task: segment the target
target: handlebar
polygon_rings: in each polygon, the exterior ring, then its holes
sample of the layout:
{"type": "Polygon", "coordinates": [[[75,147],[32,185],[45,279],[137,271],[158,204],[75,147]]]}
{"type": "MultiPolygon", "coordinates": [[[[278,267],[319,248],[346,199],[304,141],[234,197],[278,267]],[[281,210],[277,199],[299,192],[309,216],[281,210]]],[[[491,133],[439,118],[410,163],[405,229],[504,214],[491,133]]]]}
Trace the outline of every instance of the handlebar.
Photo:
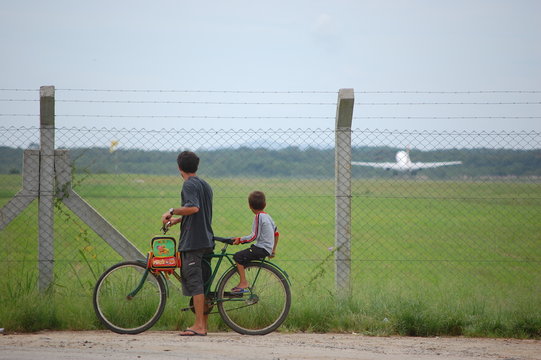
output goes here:
{"type": "Polygon", "coordinates": [[[170,221],[164,224],[163,225],[161,229],[162,233],[163,231],[164,236],[168,231],[171,225],[171,222],[170,221]]]}
{"type": "Polygon", "coordinates": [[[232,238],[227,238],[215,236],[213,236],[213,240],[216,241],[218,241],[227,244],[232,245],[234,241],[232,238]]]}

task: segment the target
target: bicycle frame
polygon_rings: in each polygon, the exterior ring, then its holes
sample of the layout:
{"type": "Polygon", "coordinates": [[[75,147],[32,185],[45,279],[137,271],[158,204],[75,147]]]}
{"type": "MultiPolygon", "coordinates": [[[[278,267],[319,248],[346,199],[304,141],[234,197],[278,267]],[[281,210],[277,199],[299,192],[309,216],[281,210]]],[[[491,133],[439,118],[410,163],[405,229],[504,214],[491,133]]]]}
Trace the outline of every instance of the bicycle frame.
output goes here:
{"type": "MultiPolygon", "coordinates": [[[[205,297],[208,297],[212,292],[212,285],[215,284],[214,292],[216,292],[216,288],[230,268],[236,267],[235,263],[232,259],[233,254],[226,252],[229,244],[225,243],[219,253],[215,254],[216,253],[211,254],[206,257],[211,259],[216,258],[218,259],[216,264],[212,269],[211,275],[205,284],[205,297]],[[228,261],[230,266],[222,275],[216,283],[215,280],[224,258],[228,261]]],[[[273,267],[283,274],[288,283],[291,285],[291,281],[287,272],[274,263],[264,259],[258,261],[273,267]]],[[[169,297],[169,293],[168,278],[166,274],[162,272],[160,272],[166,288],[167,297],[169,297]]],[[[135,295],[142,285],[148,275],[149,270],[147,270],[140,283],[137,289],[134,290],[130,295],[135,295]]],[[[175,271],[171,274],[180,282],[181,280],[181,275],[175,271]]],[[[257,285],[257,280],[259,276],[260,269],[259,268],[254,280],[253,286],[257,285]]],[[[214,299],[217,301],[233,301],[236,299],[228,298],[226,299],[214,299]]],[[[204,257],[203,261],[205,261],[204,257]]]]}
{"type": "Polygon", "coordinates": [[[205,284],[205,297],[207,297],[211,291],[212,287],[212,284],[215,284],[215,288],[219,282],[214,282],[219,269],[220,269],[223,259],[225,258],[228,260],[230,267],[234,267],[235,265],[234,261],[231,258],[231,254],[226,253],[227,248],[229,244],[224,244],[219,254],[212,254],[206,257],[209,258],[217,258],[217,264],[215,265],[210,277],[205,284]]]}

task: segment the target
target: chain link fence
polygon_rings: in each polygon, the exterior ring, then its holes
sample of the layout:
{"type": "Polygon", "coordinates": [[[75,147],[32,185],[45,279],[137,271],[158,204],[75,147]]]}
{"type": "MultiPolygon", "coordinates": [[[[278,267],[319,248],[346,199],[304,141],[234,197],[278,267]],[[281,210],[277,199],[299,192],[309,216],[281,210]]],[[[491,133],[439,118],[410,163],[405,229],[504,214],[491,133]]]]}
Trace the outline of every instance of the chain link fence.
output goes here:
{"type": "MultiPolygon", "coordinates": [[[[352,133],[352,161],[373,164],[352,166],[351,197],[351,286],[353,291],[381,291],[401,294],[462,291],[466,294],[481,292],[490,297],[524,297],[539,302],[541,276],[541,133],[464,133],[404,132],[354,129],[352,133]],[[377,168],[375,164],[393,163],[399,151],[408,155],[412,163],[462,162],[458,164],[411,171],[377,168]]],[[[289,273],[295,287],[319,287],[333,291],[335,265],[335,195],[333,129],[275,130],[190,130],[156,131],[116,129],[80,129],[60,128],[56,130],[56,148],[67,148],[71,160],[73,189],[144,254],[148,250],[150,238],[159,232],[161,215],[169,208],[179,206],[182,181],[176,165],[176,154],[185,149],[195,150],[201,158],[199,173],[214,189],[214,232],[220,236],[241,236],[249,233],[253,215],[247,206],[247,195],[254,190],[263,190],[267,196],[267,209],[278,225],[281,235],[276,262],[289,273]]],[[[23,152],[38,143],[39,128],[0,128],[2,143],[0,206],[5,206],[18,191],[23,191],[20,205],[26,209],[0,232],[0,247],[5,257],[1,267],[6,277],[19,279],[11,287],[36,282],[38,266],[38,201],[28,202],[36,195],[23,193],[27,183],[40,180],[23,175],[23,152]]],[[[57,289],[90,291],[103,270],[122,258],[61,202],[56,198],[54,229],[54,284],[57,289]]],[[[37,167],[37,156],[30,151],[24,161],[37,167]]]]}
{"type": "Polygon", "coordinates": [[[406,153],[414,164],[438,162],[459,164],[402,172],[357,165],[353,170],[354,179],[352,192],[353,212],[352,245],[353,283],[368,288],[384,288],[389,293],[414,292],[426,299],[430,299],[434,293],[466,301],[472,298],[479,298],[497,303],[504,301],[532,301],[537,307],[540,303],[541,199],[539,133],[471,133],[397,132],[376,130],[354,132],[354,143],[367,145],[353,148],[354,161],[392,162],[395,152],[397,161],[406,153]],[[390,144],[388,148],[377,147],[383,143],[390,144]]]}
{"type": "MultiPolygon", "coordinates": [[[[537,119],[538,92],[362,92],[363,102],[355,102],[352,89],[341,89],[335,103],[336,92],[127,91],[60,89],[61,97],[54,102],[54,87],[40,88],[40,115],[28,113],[27,104],[36,101],[33,88],[4,91],[2,118],[40,118],[41,127],[0,127],[0,249],[4,255],[0,290],[11,299],[19,299],[37,288],[46,289],[51,281],[56,294],[79,297],[86,312],[95,281],[106,268],[124,258],[143,257],[150,248],[150,239],[160,232],[162,214],[169,208],[180,206],[181,179],[175,162],[179,151],[193,150],[202,158],[198,174],[210,183],[214,191],[213,228],[217,236],[241,236],[250,233],[253,215],[246,200],[250,191],[261,190],[267,194],[267,208],[282,233],[275,262],[289,273],[298,303],[315,294],[333,299],[338,294],[346,293],[369,307],[376,303],[386,307],[403,301],[406,311],[417,312],[416,304],[437,308],[436,315],[469,302],[466,315],[473,318],[483,313],[482,307],[501,308],[509,312],[541,309],[541,132],[407,131],[351,128],[351,119],[393,122],[414,119],[487,122],[537,119]],[[157,130],[54,126],[54,118],[102,122],[120,118],[149,122],[163,119],[221,121],[254,118],[255,123],[300,120],[336,122],[336,128],[270,129],[167,129],[157,130]],[[363,117],[353,117],[353,106],[362,106],[363,117]],[[440,113],[450,105],[461,110],[440,113]]],[[[352,318],[365,316],[357,311],[352,318]]],[[[178,227],[171,232],[178,237],[178,227]]]]}

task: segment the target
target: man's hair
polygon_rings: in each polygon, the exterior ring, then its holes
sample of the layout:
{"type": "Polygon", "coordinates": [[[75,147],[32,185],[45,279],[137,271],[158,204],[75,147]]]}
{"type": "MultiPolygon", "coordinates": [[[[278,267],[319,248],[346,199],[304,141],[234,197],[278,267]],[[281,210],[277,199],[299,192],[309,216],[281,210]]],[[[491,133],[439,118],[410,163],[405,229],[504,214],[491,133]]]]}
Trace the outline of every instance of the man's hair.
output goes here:
{"type": "Polygon", "coordinates": [[[186,173],[196,173],[198,169],[199,162],[199,158],[194,152],[188,151],[184,151],[179,154],[177,158],[177,162],[179,169],[186,173]]]}
{"type": "Polygon", "coordinates": [[[258,211],[262,211],[266,206],[266,200],[265,195],[263,192],[259,191],[253,191],[253,192],[249,194],[248,201],[251,208],[258,211]]]}

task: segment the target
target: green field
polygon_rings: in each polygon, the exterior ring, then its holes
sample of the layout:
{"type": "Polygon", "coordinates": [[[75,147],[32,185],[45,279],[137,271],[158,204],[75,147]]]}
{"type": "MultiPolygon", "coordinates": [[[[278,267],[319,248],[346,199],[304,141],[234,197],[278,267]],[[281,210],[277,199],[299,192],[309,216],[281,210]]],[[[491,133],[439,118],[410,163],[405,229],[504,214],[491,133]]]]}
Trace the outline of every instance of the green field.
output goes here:
{"type": "MultiPolygon", "coordinates": [[[[293,286],[294,305],[282,330],[299,331],[351,331],[372,334],[446,335],[541,337],[541,183],[529,182],[463,181],[431,181],[412,178],[399,178],[388,180],[354,180],[352,186],[351,292],[336,292],[334,286],[334,220],[335,214],[334,181],[322,179],[265,179],[209,178],[214,190],[214,232],[222,236],[241,236],[249,233],[253,215],[248,208],[246,199],[249,192],[258,188],[267,194],[267,209],[278,225],[281,235],[276,262],[289,273],[293,286]]],[[[60,203],[56,208],[55,237],[55,285],[50,295],[40,296],[35,292],[37,273],[37,200],[0,233],[0,248],[5,256],[2,267],[4,275],[0,283],[0,326],[10,330],[33,330],[43,328],[66,328],[85,329],[98,327],[91,306],[91,291],[96,278],[108,266],[120,260],[119,256],[60,203]]],[[[139,175],[92,175],[76,177],[74,189],[145,254],[150,240],[159,231],[161,214],[173,206],[179,206],[180,177],[139,175]]],[[[173,296],[157,328],[180,328],[191,321],[190,315],[178,313],[177,308],[188,301],[178,296],[173,296]]],[[[16,175],[0,175],[0,207],[20,188],[21,178],[16,175]]],[[[212,328],[226,330],[217,316],[213,316],[212,328]]]]}

